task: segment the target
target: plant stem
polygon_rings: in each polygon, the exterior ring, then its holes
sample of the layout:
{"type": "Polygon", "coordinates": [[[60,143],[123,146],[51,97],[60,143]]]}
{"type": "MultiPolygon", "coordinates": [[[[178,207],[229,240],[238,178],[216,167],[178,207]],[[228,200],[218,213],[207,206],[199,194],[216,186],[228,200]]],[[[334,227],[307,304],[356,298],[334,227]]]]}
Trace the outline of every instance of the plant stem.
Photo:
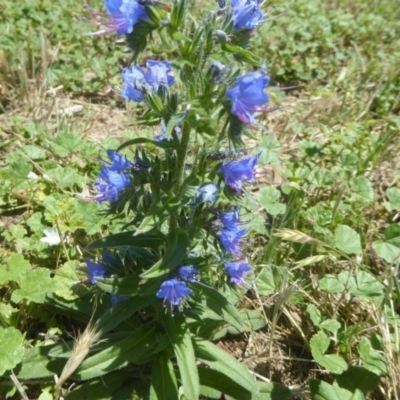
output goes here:
{"type": "Polygon", "coordinates": [[[178,197],[181,195],[183,188],[184,174],[186,157],[189,143],[190,135],[190,124],[185,120],[182,125],[183,125],[181,141],[181,144],[177,151],[177,163],[176,170],[174,176],[173,191],[174,195],[178,197]]]}
{"type": "MultiPolygon", "coordinates": [[[[184,177],[185,165],[186,157],[190,139],[190,131],[191,127],[188,121],[183,121],[182,126],[182,132],[181,143],[177,151],[177,159],[176,168],[175,172],[173,176],[173,180],[172,193],[178,198],[180,197],[184,187],[184,177]]],[[[178,214],[174,213],[170,218],[170,231],[178,230],[178,214]]]]}

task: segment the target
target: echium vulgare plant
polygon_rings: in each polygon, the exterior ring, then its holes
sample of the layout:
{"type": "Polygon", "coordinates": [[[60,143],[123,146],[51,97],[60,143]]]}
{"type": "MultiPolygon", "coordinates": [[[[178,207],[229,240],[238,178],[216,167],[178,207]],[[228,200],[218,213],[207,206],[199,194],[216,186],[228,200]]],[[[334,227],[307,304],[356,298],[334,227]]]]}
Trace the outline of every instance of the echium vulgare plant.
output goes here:
{"type": "Polygon", "coordinates": [[[244,138],[250,129],[264,129],[256,120],[256,113],[268,111],[269,95],[265,92],[270,79],[260,60],[248,50],[249,43],[265,19],[258,0],[220,0],[209,13],[198,20],[191,14],[189,0],[177,0],[167,4],[151,0],[105,0],[106,14],[95,23],[103,27],[91,34],[98,35],[113,32],[118,37],[123,37],[131,54],[129,64],[122,70],[120,96],[130,102],[138,103],[136,121],[138,126],[157,127],[154,137],[139,137],[125,142],[117,149],[109,149],[89,193],[81,196],[82,200],[109,204],[109,211],[120,224],[119,232],[100,239],[89,245],[91,257],[85,259],[88,270],[87,283],[100,303],[108,305],[95,324],[97,339],[105,339],[97,349],[93,349],[71,377],[78,381],[107,376],[111,371],[120,370],[114,383],[115,392],[127,387],[141,399],[179,399],[219,398],[223,393],[237,399],[262,399],[261,385],[243,364],[212,342],[228,333],[236,334],[254,329],[249,320],[258,316],[257,311],[237,308],[242,294],[251,289],[251,280],[254,273],[249,250],[251,246],[248,223],[252,220],[244,205],[249,193],[246,186],[256,181],[256,168],[261,152],[245,148],[244,138]]]}

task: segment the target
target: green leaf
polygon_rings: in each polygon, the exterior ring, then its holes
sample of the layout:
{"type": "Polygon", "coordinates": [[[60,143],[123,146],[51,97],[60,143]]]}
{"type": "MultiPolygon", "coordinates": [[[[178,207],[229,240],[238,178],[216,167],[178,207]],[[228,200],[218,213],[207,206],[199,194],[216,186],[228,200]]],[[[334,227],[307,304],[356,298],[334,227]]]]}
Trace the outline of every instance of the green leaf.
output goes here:
{"type": "Polygon", "coordinates": [[[319,327],[333,333],[335,333],[340,329],[341,325],[337,320],[331,319],[326,319],[319,324],[319,327]]]}
{"type": "Polygon", "coordinates": [[[199,378],[192,341],[191,334],[183,317],[173,316],[166,312],[163,317],[164,325],[171,342],[173,346],[179,369],[182,382],[183,389],[187,399],[198,399],[200,393],[199,378]]]}
{"type": "Polygon", "coordinates": [[[361,200],[366,203],[371,203],[374,199],[374,191],[371,182],[365,177],[355,177],[350,180],[350,187],[353,192],[356,195],[355,198],[361,200]]]}
{"type": "Polygon", "coordinates": [[[332,294],[341,293],[344,291],[345,287],[342,282],[340,282],[338,278],[335,276],[330,274],[326,274],[321,280],[320,278],[319,285],[320,289],[327,291],[327,292],[332,294]]]}
{"type": "Polygon", "coordinates": [[[164,275],[168,274],[172,269],[178,266],[185,256],[186,254],[189,243],[189,239],[188,235],[184,232],[173,232],[167,235],[167,240],[168,244],[167,249],[163,257],[148,270],[141,274],[141,278],[148,279],[157,278],[164,275]]]}
{"type": "Polygon", "coordinates": [[[396,187],[392,187],[387,189],[386,194],[389,200],[389,202],[385,202],[384,204],[386,208],[390,211],[395,210],[399,211],[400,209],[400,189],[396,187]]]}
{"type": "Polygon", "coordinates": [[[29,348],[26,349],[20,365],[14,371],[18,378],[19,379],[34,379],[38,378],[49,377],[55,374],[60,374],[65,364],[66,360],[65,358],[48,357],[48,352],[60,345],[55,344],[49,345],[29,348]]]}
{"type": "Polygon", "coordinates": [[[259,164],[268,164],[274,166],[279,166],[280,164],[279,155],[279,151],[281,147],[280,141],[276,137],[272,135],[263,135],[259,143],[259,147],[262,153],[259,160],[259,164]]]}
{"type": "Polygon", "coordinates": [[[108,248],[117,248],[122,246],[126,246],[143,247],[155,248],[161,245],[166,240],[162,234],[154,232],[148,232],[135,235],[135,232],[129,231],[131,232],[124,232],[111,235],[108,236],[95,241],[88,246],[87,249],[90,250],[108,248]]]}
{"type": "Polygon", "coordinates": [[[258,397],[255,398],[258,400],[286,400],[291,398],[291,392],[289,388],[281,384],[272,382],[268,383],[264,382],[259,382],[260,389],[260,393],[258,397]]]}
{"type": "Polygon", "coordinates": [[[205,294],[206,302],[207,307],[220,317],[225,321],[240,331],[242,331],[243,321],[236,307],[229,302],[224,295],[219,292],[213,288],[203,284],[199,283],[191,283],[190,286],[197,292],[205,294]]]}
{"type": "Polygon", "coordinates": [[[256,286],[259,293],[261,295],[267,296],[271,294],[276,293],[281,286],[287,274],[287,269],[282,267],[272,266],[263,266],[261,273],[257,277],[255,281],[256,286]]]}
{"type": "Polygon", "coordinates": [[[71,378],[81,380],[86,380],[101,376],[107,373],[120,368],[124,366],[130,362],[135,363],[140,362],[143,356],[150,354],[157,341],[157,338],[153,329],[143,326],[130,335],[129,337],[116,343],[97,353],[85,359],[71,378]]]}
{"type": "Polygon", "coordinates": [[[384,237],[385,235],[385,240],[389,243],[394,245],[398,247],[400,247],[400,224],[390,224],[385,230],[384,237]]]}
{"type": "MultiPolygon", "coordinates": [[[[309,379],[309,384],[313,400],[344,400],[345,392],[339,388],[331,385],[323,381],[318,380],[314,379],[309,379]]],[[[362,398],[357,398],[359,400],[365,400],[362,398]]]]}
{"type": "Polygon", "coordinates": [[[122,302],[114,306],[109,308],[96,322],[96,326],[98,330],[98,337],[100,337],[114,328],[127,319],[135,313],[155,302],[154,296],[147,296],[145,297],[132,297],[128,298],[122,302]]]}
{"type": "Polygon", "coordinates": [[[212,343],[208,341],[200,339],[195,339],[194,344],[195,354],[201,361],[212,369],[218,371],[231,379],[243,388],[255,395],[258,395],[260,391],[259,387],[256,381],[245,366],[229,354],[212,343]]]}
{"type": "Polygon", "coordinates": [[[371,391],[375,389],[378,385],[380,379],[379,376],[368,370],[362,367],[350,366],[347,371],[346,371],[336,378],[336,380],[333,385],[345,390],[352,394],[351,397],[342,397],[342,400],[353,399],[353,394],[360,392],[363,398],[371,391]]]}
{"type": "Polygon", "coordinates": [[[22,275],[19,280],[19,284],[20,288],[15,290],[12,294],[11,300],[16,303],[18,303],[24,299],[38,303],[44,303],[46,296],[47,292],[54,292],[57,288],[57,282],[50,277],[50,271],[47,269],[39,267],[31,271],[27,274],[22,275]]]}
{"type": "Polygon", "coordinates": [[[54,281],[55,287],[54,291],[56,295],[68,301],[72,301],[77,299],[85,295],[89,290],[83,285],[79,283],[80,277],[77,273],[77,261],[69,261],[56,270],[54,278],[52,278],[54,281]]]}
{"type": "Polygon", "coordinates": [[[351,271],[342,271],[339,275],[339,279],[343,284],[347,285],[348,289],[350,293],[356,296],[363,297],[367,297],[379,301],[383,298],[384,294],[384,288],[383,284],[378,281],[375,276],[367,272],[363,271],[358,271],[356,277],[352,276],[349,277],[351,271]]]}
{"type": "Polygon", "coordinates": [[[67,132],[61,132],[51,143],[57,155],[64,157],[70,154],[79,150],[83,147],[84,143],[80,136],[76,134],[67,132]]]}
{"type": "Polygon", "coordinates": [[[22,361],[24,354],[24,340],[23,336],[20,331],[12,327],[4,328],[0,326],[0,344],[1,342],[0,351],[0,377],[8,370],[13,368],[22,361]]]}
{"type": "Polygon", "coordinates": [[[347,254],[362,254],[362,249],[361,244],[360,235],[350,227],[346,225],[340,225],[335,229],[334,238],[334,243],[337,248],[347,254]]]}
{"type": "Polygon", "coordinates": [[[390,263],[394,263],[399,261],[400,259],[400,247],[394,245],[388,242],[382,240],[378,240],[372,243],[372,245],[378,256],[385,260],[386,262],[390,263]]]}
{"type": "Polygon", "coordinates": [[[373,347],[371,342],[367,337],[362,337],[357,347],[358,351],[363,362],[365,368],[378,376],[387,374],[387,363],[386,359],[382,350],[378,350],[373,347]]]}
{"type": "Polygon", "coordinates": [[[130,276],[122,278],[96,278],[96,285],[106,292],[117,295],[126,295],[130,296],[136,294],[140,291],[140,285],[139,287],[140,278],[136,276],[130,276]]]}
{"type": "Polygon", "coordinates": [[[265,187],[260,190],[259,195],[259,200],[262,207],[271,215],[275,215],[284,214],[286,210],[286,205],[278,201],[281,195],[280,191],[272,186],[268,186],[270,187],[265,187]]]}
{"type": "Polygon", "coordinates": [[[69,167],[62,167],[59,166],[55,168],[48,170],[47,173],[49,176],[63,188],[72,187],[75,185],[80,185],[82,181],[82,177],[76,172],[76,170],[69,167]]]}
{"type": "Polygon", "coordinates": [[[6,259],[7,267],[0,265],[0,285],[8,281],[14,281],[19,282],[20,278],[31,271],[31,266],[28,261],[26,261],[22,255],[18,254],[14,254],[6,259]]]}
{"type": "Polygon", "coordinates": [[[152,368],[152,376],[150,390],[150,400],[178,400],[179,396],[177,384],[173,366],[170,360],[166,356],[162,356],[153,361],[152,368]]]}
{"type": "MultiPolygon", "coordinates": [[[[96,378],[90,381],[73,388],[67,395],[66,398],[68,400],[79,400],[86,399],[107,400],[114,399],[113,395],[117,389],[121,387],[124,382],[126,378],[125,375],[118,372],[105,375],[99,378],[96,378]]],[[[133,399],[130,396],[129,400],[133,399]]],[[[124,398],[128,400],[128,397],[124,398]]]]}
{"type": "Polygon", "coordinates": [[[161,224],[165,220],[171,215],[176,212],[180,204],[180,200],[176,198],[172,198],[167,201],[153,204],[145,216],[137,229],[137,232],[142,233],[146,232],[161,224]]]}
{"type": "Polygon", "coordinates": [[[321,313],[315,305],[311,304],[310,303],[307,307],[307,311],[310,316],[312,323],[313,321],[314,326],[318,327],[320,325],[321,319],[321,313]]]}
{"type": "Polygon", "coordinates": [[[200,380],[200,391],[202,395],[207,398],[221,399],[221,393],[223,393],[231,398],[235,400],[254,400],[252,393],[241,386],[236,382],[229,377],[218,371],[208,368],[199,366],[198,368],[200,380]]]}
{"type": "Polygon", "coordinates": [[[326,355],[324,354],[328,348],[330,343],[330,338],[322,331],[320,331],[312,337],[310,341],[310,345],[313,358],[316,362],[324,367],[330,372],[338,374],[341,373],[347,369],[347,364],[343,358],[339,356],[335,355],[326,355]]]}
{"type": "Polygon", "coordinates": [[[39,147],[32,145],[25,145],[20,149],[32,160],[38,160],[45,159],[45,154],[44,150],[39,147]]]}
{"type": "MultiPolygon", "coordinates": [[[[140,400],[147,399],[149,395],[149,383],[142,381],[137,381],[132,384],[128,386],[123,386],[123,388],[117,391],[113,396],[103,400],[140,400]]],[[[83,398],[79,399],[80,400],[83,398]]]]}

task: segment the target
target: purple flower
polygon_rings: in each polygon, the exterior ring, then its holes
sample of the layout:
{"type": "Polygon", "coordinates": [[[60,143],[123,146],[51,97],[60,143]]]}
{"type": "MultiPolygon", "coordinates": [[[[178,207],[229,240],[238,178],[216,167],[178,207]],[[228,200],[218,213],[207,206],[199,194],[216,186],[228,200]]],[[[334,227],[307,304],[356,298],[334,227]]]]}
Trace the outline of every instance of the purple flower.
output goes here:
{"type": "Polygon", "coordinates": [[[122,72],[122,79],[125,85],[121,93],[122,97],[128,100],[139,102],[143,100],[143,93],[150,90],[157,92],[160,86],[167,88],[175,83],[175,79],[172,75],[171,65],[166,61],[159,61],[149,60],[146,62],[147,72],[144,72],[141,67],[135,66],[128,68],[124,68],[122,72]]]}
{"type": "Polygon", "coordinates": [[[251,270],[249,263],[242,261],[237,262],[226,263],[225,266],[225,270],[230,276],[230,282],[238,286],[244,284],[245,275],[247,275],[251,270]]]}
{"type": "Polygon", "coordinates": [[[264,71],[258,71],[249,73],[242,76],[237,79],[236,86],[226,91],[226,95],[232,102],[231,113],[237,116],[244,124],[252,124],[254,120],[254,112],[262,110],[262,106],[269,101],[269,97],[264,91],[264,90],[270,79],[265,73],[264,71]]]}
{"type": "Polygon", "coordinates": [[[104,0],[104,4],[108,12],[108,15],[102,15],[90,10],[89,11],[92,15],[96,17],[96,21],[91,24],[98,26],[104,26],[104,29],[94,32],[88,34],[96,36],[116,32],[118,37],[124,34],[128,34],[132,33],[136,24],[141,20],[147,20],[148,18],[145,7],[136,0],[104,0]],[[105,21],[100,19],[105,18],[105,21]]]}
{"type": "Polygon", "coordinates": [[[102,169],[98,177],[98,179],[94,185],[96,189],[97,193],[92,199],[98,202],[109,201],[117,201],[119,192],[131,185],[131,183],[128,175],[113,171],[109,170],[103,163],[102,169]]]}
{"type": "Polygon", "coordinates": [[[129,34],[133,32],[134,27],[140,19],[147,19],[147,14],[144,6],[140,5],[136,0],[105,0],[104,3],[109,13],[109,17],[110,21],[108,24],[104,24],[109,30],[102,33],[106,33],[116,31],[118,37],[124,34],[129,34]]]}
{"type": "Polygon", "coordinates": [[[230,253],[238,257],[242,255],[240,244],[241,239],[247,234],[246,229],[242,229],[239,220],[239,207],[236,207],[233,211],[222,214],[220,214],[219,218],[223,225],[223,228],[216,232],[216,236],[220,241],[227,253],[230,253]]]}
{"type": "Polygon", "coordinates": [[[263,13],[260,11],[259,6],[262,0],[232,0],[233,13],[232,18],[234,24],[233,31],[241,29],[248,30],[252,30],[256,28],[260,21],[262,21],[264,17],[263,13]]]}
{"type": "Polygon", "coordinates": [[[163,303],[164,305],[168,301],[170,305],[172,311],[173,306],[179,306],[180,304],[192,291],[187,287],[185,283],[176,279],[170,279],[162,283],[160,290],[156,293],[157,298],[164,299],[163,303]]]}
{"type": "Polygon", "coordinates": [[[226,229],[236,229],[238,225],[239,221],[239,206],[237,206],[234,210],[226,213],[220,214],[220,216],[219,217],[223,224],[226,229]]]}
{"type": "Polygon", "coordinates": [[[152,87],[153,91],[157,93],[160,86],[167,88],[175,83],[175,79],[172,74],[171,65],[166,61],[161,61],[147,60],[146,65],[148,71],[145,75],[146,82],[152,87]]]}
{"type": "Polygon", "coordinates": [[[91,284],[95,284],[97,278],[103,278],[107,275],[107,271],[106,267],[100,264],[95,263],[86,258],[84,261],[86,262],[89,273],[89,277],[88,279],[91,284]]]}
{"type": "Polygon", "coordinates": [[[242,180],[244,179],[250,182],[254,182],[254,168],[256,165],[261,154],[260,152],[254,156],[249,156],[245,157],[240,160],[236,160],[226,163],[221,166],[222,172],[224,176],[226,185],[235,191],[240,193],[243,184],[242,180]]]}
{"type": "Polygon", "coordinates": [[[130,68],[124,68],[122,71],[122,79],[125,85],[121,93],[122,97],[128,100],[139,102],[143,100],[143,90],[147,88],[147,84],[143,70],[139,66],[135,66],[130,68]]]}
{"type": "Polygon", "coordinates": [[[118,154],[117,151],[113,150],[107,150],[107,153],[112,164],[111,165],[111,166],[107,168],[111,171],[115,171],[119,172],[127,170],[131,168],[132,167],[132,163],[125,158],[125,157],[118,154]]]}
{"type": "Polygon", "coordinates": [[[192,281],[192,282],[197,280],[196,276],[198,275],[198,270],[192,265],[188,265],[190,266],[183,266],[178,269],[178,273],[181,279],[182,279],[185,281],[192,281]]]}
{"type": "Polygon", "coordinates": [[[198,202],[203,203],[214,203],[217,198],[217,187],[214,183],[209,183],[198,188],[196,194],[196,195],[198,202]]]}
{"type": "Polygon", "coordinates": [[[246,230],[238,227],[232,228],[225,228],[216,234],[218,238],[223,246],[226,252],[232,254],[237,257],[242,256],[242,251],[240,247],[240,241],[246,234],[246,230]]]}

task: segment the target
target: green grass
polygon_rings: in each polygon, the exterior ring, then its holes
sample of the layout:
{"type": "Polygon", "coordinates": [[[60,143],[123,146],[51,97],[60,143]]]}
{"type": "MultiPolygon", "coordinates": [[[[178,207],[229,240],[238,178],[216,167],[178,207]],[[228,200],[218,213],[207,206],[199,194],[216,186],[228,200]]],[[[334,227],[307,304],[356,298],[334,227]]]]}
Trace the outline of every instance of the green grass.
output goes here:
{"type": "MultiPolygon", "coordinates": [[[[306,379],[318,379],[332,384],[344,361],[354,367],[361,365],[381,378],[366,398],[373,399],[399,399],[400,288],[398,282],[398,259],[400,255],[400,159],[398,154],[400,119],[400,10],[398,1],[340,0],[333,2],[290,0],[266,4],[272,20],[265,23],[251,45],[254,52],[263,58],[272,79],[271,97],[280,109],[264,119],[273,134],[260,140],[272,169],[260,173],[259,184],[253,188],[263,214],[253,221],[255,239],[252,260],[257,269],[255,282],[256,296],[247,300],[263,310],[270,329],[252,333],[234,343],[246,342],[249,355],[244,361],[261,377],[285,384],[307,399],[306,379]],[[284,94],[278,88],[297,86],[284,94]]],[[[115,46],[113,37],[94,38],[82,35],[93,28],[79,20],[85,11],[79,2],[68,0],[58,3],[45,0],[29,0],[21,4],[6,0],[0,7],[0,136],[0,208],[0,263],[4,267],[0,275],[0,327],[15,327],[32,346],[42,342],[44,333],[66,341],[76,323],[73,318],[61,317],[43,305],[45,286],[29,287],[30,267],[39,276],[45,268],[56,273],[58,295],[72,301],[81,294],[67,291],[68,282],[85,279],[86,274],[78,269],[88,243],[109,232],[117,232],[122,228],[99,211],[97,205],[80,201],[74,195],[83,191],[96,173],[99,158],[105,156],[104,149],[117,146],[121,139],[135,137],[135,128],[125,127],[136,110],[126,110],[118,95],[107,88],[119,86],[119,70],[124,64],[123,46],[115,46]],[[67,245],[50,247],[40,242],[45,228],[50,226],[68,233],[67,245]],[[17,263],[22,278],[13,280],[3,272],[11,261],[17,263]],[[65,116],[65,110],[76,105],[82,106],[78,112],[65,116]],[[26,179],[30,171],[38,175],[36,180],[26,179]]],[[[32,399],[47,392],[51,382],[22,383],[32,399]]],[[[8,393],[10,398],[20,398],[11,380],[0,380],[0,394],[8,393]]],[[[365,382],[375,379],[364,375],[365,382]]]]}

